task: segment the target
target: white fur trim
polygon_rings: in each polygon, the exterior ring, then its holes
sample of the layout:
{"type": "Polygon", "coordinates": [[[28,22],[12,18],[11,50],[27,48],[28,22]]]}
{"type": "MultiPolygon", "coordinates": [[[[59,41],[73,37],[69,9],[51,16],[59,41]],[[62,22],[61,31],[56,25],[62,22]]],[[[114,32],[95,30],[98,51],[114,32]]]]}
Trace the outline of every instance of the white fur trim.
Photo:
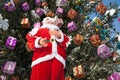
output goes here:
{"type": "Polygon", "coordinates": [[[35,35],[39,29],[39,27],[35,27],[37,28],[33,28],[29,33],[32,35],[35,35]]]}
{"type": "MultiPolygon", "coordinates": [[[[57,50],[56,46],[57,48],[57,44],[54,40],[54,42],[52,42],[52,51],[51,55],[47,55],[43,57],[41,57],[33,61],[31,67],[32,67],[42,62],[53,59],[54,57],[61,62],[64,66],[65,69],[65,61],[63,57],[58,54],[57,50]]],[[[54,38],[54,36],[50,37],[53,38],[54,38]]]]}
{"type": "Polygon", "coordinates": [[[61,38],[59,40],[56,36],[56,40],[59,42],[63,42],[64,40],[64,33],[63,35],[62,31],[59,31],[61,35],[61,38]]]}
{"type": "Polygon", "coordinates": [[[65,69],[65,62],[64,58],[59,55],[56,55],[55,58],[61,62],[64,66],[65,69]]]}
{"type": "Polygon", "coordinates": [[[37,37],[35,41],[35,47],[38,48],[43,47],[39,45],[38,42],[41,37],[37,37]]]}
{"type": "Polygon", "coordinates": [[[66,48],[67,47],[71,44],[72,38],[73,37],[69,36],[69,40],[66,44],[66,48]]]}
{"type": "Polygon", "coordinates": [[[44,23],[41,27],[41,28],[45,28],[52,29],[59,30],[59,27],[53,24],[48,24],[44,23]]]}

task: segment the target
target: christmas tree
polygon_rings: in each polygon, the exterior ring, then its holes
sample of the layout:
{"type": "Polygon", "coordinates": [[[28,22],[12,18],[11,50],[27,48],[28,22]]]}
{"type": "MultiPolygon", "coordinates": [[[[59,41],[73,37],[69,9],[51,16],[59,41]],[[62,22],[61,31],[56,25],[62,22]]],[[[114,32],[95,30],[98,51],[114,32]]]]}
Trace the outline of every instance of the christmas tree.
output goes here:
{"type": "Polygon", "coordinates": [[[60,29],[67,35],[71,37],[71,42],[66,51],[67,51],[67,57],[65,70],[65,74],[66,80],[107,80],[108,76],[115,72],[119,73],[120,71],[120,67],[119,63],[120,59],[119,52],[120,54],[119,48],[120,50],[120,35],[113,24],[114,20],[118,18],[119,10],[120,10],[117,4],[112,2],[108,5],[107,6],[103,4],[102,0],[5,0],[0,0],[0,68],[1,66],[0,72],[0,76],[5,76],[9,80],[15,80],[15,78],[17,78],[21,80],[29,80],[30,73],[31,69],[31,62],[32,52],[26,49],[26,35],[31,29],[35,27],[35,24],[41,22],[45,16],[53,17],[57,16],[57,17],[62,19],[64,23],[60,29]],[[10,64],[10,63],[14,65],[14,67],[13,71],[9,69],[5,71],[5,66],[7,63],[10,64]],[[91,14],[95,14],[95,17],[90,17],[91,14]]]}

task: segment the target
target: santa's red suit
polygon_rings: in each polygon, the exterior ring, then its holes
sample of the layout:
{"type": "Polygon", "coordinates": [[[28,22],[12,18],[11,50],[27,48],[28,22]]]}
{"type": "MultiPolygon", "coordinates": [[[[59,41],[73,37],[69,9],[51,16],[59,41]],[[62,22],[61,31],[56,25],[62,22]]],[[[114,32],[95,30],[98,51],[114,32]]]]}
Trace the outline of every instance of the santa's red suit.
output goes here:
{"type": "Polygon", "coordinates": [[[53,25],[46,25],[44,26],[39,28],[39,27],[32,29],[26,36],[27,41],[28,45],[29,48],[34,50],[33,56],[32,59],[32,64],[31,66],[32,68],[30,80],[64,80],[64,71],[66,55],[66,48],[70,42],[70,40],[65,34],[64,35],[60,29],[59,31],[61,35],[61,38],[59,39],[53,35],[50,35],[49,33],[50,27],[57,28],[59,28],[53,25]],[[38,44],[39,39],[41,38],[45,38],[46,36],[47,40],[46,40],[48,45],[47,47],[43,47],[38,44]]]}

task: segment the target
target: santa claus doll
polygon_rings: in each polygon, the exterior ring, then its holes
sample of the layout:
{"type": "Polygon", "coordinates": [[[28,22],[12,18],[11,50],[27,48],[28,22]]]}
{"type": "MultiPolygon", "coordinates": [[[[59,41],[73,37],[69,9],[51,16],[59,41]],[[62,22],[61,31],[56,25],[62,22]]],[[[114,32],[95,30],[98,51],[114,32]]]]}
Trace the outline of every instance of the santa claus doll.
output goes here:
{"type": "Polygon", "coordinates": [[[42,26],[33,28],[30,32],[28,32],[26,36],[27,42],[27,46],[29,49],[34,51],[33,54],[31,67],[32,67],[31,73],[30,80],[64,80],[64,71],[66,55],[66,49],[68,45],[70,42],[70,41],[69,37],[64,34],[59,28],[59,27],[56,25],[60,23],[56,23],[55,24],[56,20],[60,20],[57,18],[53,18],[47,17],[43,19],[42,24],[43,22],[42,26]]]}

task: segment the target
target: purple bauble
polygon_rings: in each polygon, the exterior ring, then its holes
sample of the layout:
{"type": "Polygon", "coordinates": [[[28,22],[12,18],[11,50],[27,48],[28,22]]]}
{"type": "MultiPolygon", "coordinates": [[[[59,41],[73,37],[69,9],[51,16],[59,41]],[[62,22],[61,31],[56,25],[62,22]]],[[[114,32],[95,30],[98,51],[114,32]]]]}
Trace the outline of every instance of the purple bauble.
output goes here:
{"type": "Polygon", "coordinates": [[[120,73],[116,72],[113,73],[109,76],[108,76],[107,80],[120,80],[120,73]]]}
{"type": "Polygon", "coordinates": [[[40,16],[44,14],[44,9],[40,8],[37,8],[35,12],[36,14],[40,16]]]}
{"type": "Polygon", "coordinates": [[[35,4],[36,6],[40,6],[41,0],[35,0],[35,4]]]}
{"type": "Polygon", "coordinates": [[[22,5],[22,9],[25,13],[26,12],[30,10],[30,7],[28,3],[26,2],[25,1],[22,5]]]}

